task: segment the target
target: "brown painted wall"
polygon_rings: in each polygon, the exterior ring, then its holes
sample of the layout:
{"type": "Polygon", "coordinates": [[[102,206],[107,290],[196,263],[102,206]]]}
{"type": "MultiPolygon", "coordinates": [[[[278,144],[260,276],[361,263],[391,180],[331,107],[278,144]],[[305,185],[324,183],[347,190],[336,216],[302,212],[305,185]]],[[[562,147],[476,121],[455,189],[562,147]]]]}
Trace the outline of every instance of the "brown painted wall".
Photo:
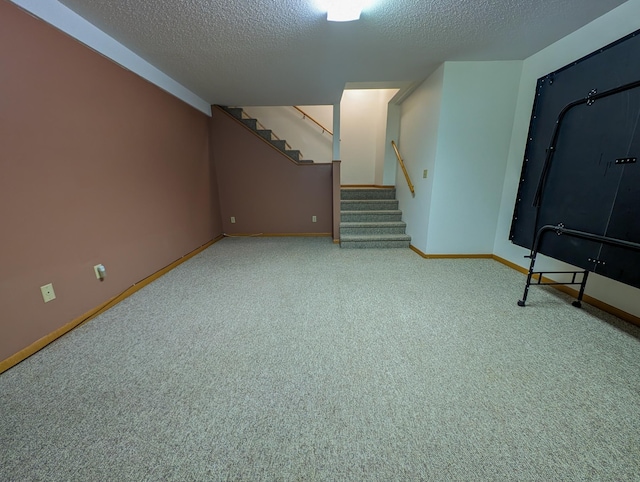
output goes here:
{"type": "Polygon", "coordinates": [[[224,112],[214,107],[211,121],[212,153],[218,180],[223,231],[227,234],[283,234],[322,233],[328,235],[332,233],[332,164],[299,165],[292,162],[224,112]],[[230,216],[236,217],[236,223],[231,225],[230,216]],[[311,222],[314,215],[318,218],[316,223],[311,222]]]}
{"type": "Polygon", "coordinates": [[[215,175],[209,159],[210,130],[208,117],[4,0],[0,0],[0,362],[221,233],[215,175]],[[44,304],[39,286],[52,282],[58,299],[44,304]],[[106,265],[108,277],[104,283],[96,280],[92,267],[99,263],[106,265]]]}

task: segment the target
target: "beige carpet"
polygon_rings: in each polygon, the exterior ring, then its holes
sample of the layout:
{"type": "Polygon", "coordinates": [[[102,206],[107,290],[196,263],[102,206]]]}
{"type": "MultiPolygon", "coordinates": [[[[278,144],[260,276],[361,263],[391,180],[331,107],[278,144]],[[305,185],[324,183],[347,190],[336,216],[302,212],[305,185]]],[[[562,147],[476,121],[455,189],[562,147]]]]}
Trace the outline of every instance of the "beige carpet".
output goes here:
{"type": "Polygon", "coordinates": [[[640,343],[637,330],[588,306],[581,310],[571,306],[568,299],[547,288],[532,288],[527,308],[516,306],[524,285],[524,276],[492,260],[424,260],[409,250],[342,250],[326,238],[233,238],[218,243],[100,316],[0,376],[0,480],[575,480],[640,480],[640,343]]]}

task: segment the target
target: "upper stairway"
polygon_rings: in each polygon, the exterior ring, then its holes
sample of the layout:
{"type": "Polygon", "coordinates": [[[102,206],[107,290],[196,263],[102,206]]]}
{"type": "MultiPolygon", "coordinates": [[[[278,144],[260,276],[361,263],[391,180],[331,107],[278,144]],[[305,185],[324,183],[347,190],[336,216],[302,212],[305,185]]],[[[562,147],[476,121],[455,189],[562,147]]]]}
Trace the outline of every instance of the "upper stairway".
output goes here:
{"type": "Polygon", "coordinates": [[[395,188],[341,188],[341,204],[340,245],[344,248],[402,248],[410,246],[411,237],[405,233],[406,225],[401,219],[403,214],[398,208],[398,201],[395,197],[395,188]]]}
{"type": "Polygon", "coordinates": [[[257,119],[252,118],[246,114],[242,108],[237,107],[218,106],[242,123],[256,134],[265,140],[292,160],[298,163],[313,163],[313,160],[303,159],[300,150],[292,149],[290,147],[286,140],[278,138],[271,130],[263,128],[260,124],[257,119]]]}

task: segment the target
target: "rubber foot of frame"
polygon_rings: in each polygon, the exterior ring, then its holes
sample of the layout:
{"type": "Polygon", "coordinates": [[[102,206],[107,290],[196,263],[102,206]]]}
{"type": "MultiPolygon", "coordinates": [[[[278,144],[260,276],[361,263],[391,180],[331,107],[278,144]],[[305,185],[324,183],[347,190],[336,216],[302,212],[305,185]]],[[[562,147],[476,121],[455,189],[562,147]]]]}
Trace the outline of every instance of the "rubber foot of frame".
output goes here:
{"type": "Polygon", "coordinates": [[[518,306],[523,307],[525,306],[525,301],[521,300],[520,300],[517,302],[518,306]]]}
{"type": "Polygon", "coordinates": [[[582,306],[581,302],[579,301],[573,301],[572,304],[574,307],[581,308],[582,306]]]}

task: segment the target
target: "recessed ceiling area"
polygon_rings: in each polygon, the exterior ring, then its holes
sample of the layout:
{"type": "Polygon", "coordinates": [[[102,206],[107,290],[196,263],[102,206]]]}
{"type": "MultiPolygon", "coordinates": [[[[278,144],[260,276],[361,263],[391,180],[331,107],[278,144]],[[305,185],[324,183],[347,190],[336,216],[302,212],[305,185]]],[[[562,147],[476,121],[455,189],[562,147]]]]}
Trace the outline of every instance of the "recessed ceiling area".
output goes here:
{"type": "Polygon", "coordinates": [[[310,105],[338,103],[346,83],[398,85],[422,80],[446,60],[519,60],[524,59],[625,2],[621,0],[380,0],[363,10],[360,20],[349,22],[329,22],[316,0],[168,0],[59,0],[64,4],[202,98],[213,104],[238,105],[310,105]]]}

